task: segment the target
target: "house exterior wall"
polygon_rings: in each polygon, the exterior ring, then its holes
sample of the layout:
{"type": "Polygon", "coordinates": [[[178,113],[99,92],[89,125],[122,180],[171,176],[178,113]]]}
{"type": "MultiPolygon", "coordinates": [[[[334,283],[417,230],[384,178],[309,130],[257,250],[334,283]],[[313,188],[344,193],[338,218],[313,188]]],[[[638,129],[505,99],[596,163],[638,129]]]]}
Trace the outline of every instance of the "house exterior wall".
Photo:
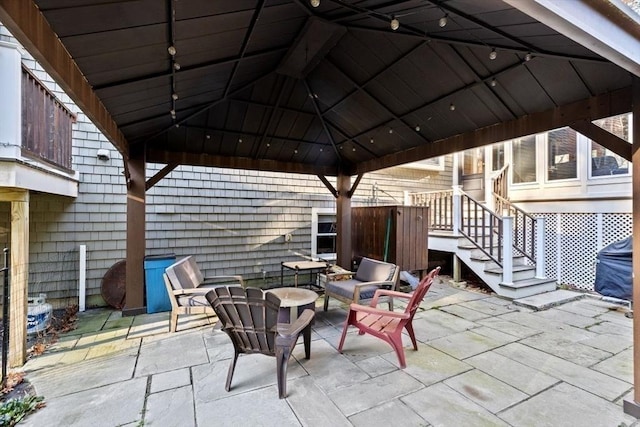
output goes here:
{"type": "MultiPolygon", "coordinates": [[[[309,255],[311,246],[311,213],[313,208],[335,209],[335,199],[316,176],[187,166],[179,166],[147,192],[146,223],[147,256],[174,253],[177,257],[194,255],[205,274],[241,274],[250,281],[280,283],[280,262],[309,255]],[[291,242],[284,242],[284,234],[292,234],[291,242]]],[[[78,197],[74,198],[41,193],[31,193],[30,216],[29,295],[44,293],[55,308],[78,303],[79,245],[87,246],[86,307],[106,305],[101,296],[101,279],[111,266],[126,256],[126,192],[122,157],[61,89],[25,51],[22,62],[78,117],[73,129],[72,167],[79,175],[78,197]],[[109,150],[109,160],[97,158],[97,150],[109,150]]],[[[404,192],[445,189],[451,186],[451,156],[446,158],[447,168],[436,170],[394,168],[364,175],[352,200],[354,206],[372,204],[402,204],[404,192]],[[374,193],[374,186],[381,190],[374,193]]],[[[9,246],[9,203],[0,203],[0,245],[9,246]]],[[[17,43],[1,24],[0,41],[17,43]]],[[[153,176],[164,165],[147,165],[147,178],[153,176]]]]}

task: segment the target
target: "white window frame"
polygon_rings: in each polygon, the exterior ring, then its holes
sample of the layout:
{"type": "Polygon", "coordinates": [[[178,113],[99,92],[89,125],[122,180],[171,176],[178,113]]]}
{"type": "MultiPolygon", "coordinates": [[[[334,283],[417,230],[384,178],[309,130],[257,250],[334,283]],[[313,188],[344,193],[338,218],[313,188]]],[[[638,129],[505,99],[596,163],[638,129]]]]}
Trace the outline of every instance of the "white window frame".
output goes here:
{"type": "Polygon", "coordinates": [[[337,253],[331,253],[317,254],[317,238],[323,236],[330,236],[332,235],[337,237],[337,233],[318,233],[319,218],[323,216],[332,216],[335,218],[337,214],[335,209],[327,208],[312,208],[311,229],[311,255],[313,259],[319,259],[321,258],[326,261],[336,261],[337,257],[337,253]]]}
{"type": "Polygon", "coordinates": [[[399,166],[402,167],[414,169],[426,170],[445,171],[445,161],[444,156],[440,156],[433,158],[427,159],[415,162],[407,163],[399,166]]]}

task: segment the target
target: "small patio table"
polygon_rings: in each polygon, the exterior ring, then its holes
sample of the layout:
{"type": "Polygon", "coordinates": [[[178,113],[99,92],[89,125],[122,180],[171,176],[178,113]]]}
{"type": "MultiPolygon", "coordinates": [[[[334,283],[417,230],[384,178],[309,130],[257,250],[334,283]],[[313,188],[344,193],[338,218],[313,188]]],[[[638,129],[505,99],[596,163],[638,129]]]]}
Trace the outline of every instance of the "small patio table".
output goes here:
{"type": "Polygon", "coordinates": [[[288,324],[294,322],[301,313],[306,309],[312,309],[315,313],[315,303],[318,297],[317,293],[313,291],[305,289],[292,287],[284,287],[267,290],[278,297],[281,301],[278,317],[278,323],[286,323],[288,324]]]}
{"type": "Polygon", "coordinates": [[[309,282],[301,285],[317,286],[315,281],[313,279],[313,273],[317,273],[325,270],[331,265],[327,262],[315,261],[295,261],[293,262],[281,262],[281,286],[284,286],[284,269],[295,270],[294,281],[294,286],[297,288],[299,284],[298,281],[298,276],[300,271],[309,271],[309,282]]]}

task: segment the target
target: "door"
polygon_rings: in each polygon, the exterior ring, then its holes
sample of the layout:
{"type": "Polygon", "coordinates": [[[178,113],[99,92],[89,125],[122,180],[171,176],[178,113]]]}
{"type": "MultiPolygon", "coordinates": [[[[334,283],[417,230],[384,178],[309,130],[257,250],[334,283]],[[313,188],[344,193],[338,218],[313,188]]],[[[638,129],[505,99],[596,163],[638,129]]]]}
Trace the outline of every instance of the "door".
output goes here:
{"type": "Polygon", "coordinates": [[[481,202],[485,202],[485,192],[484,187],[485,183],[484,168],[484,148],[480,147],[468,150],[467,150],[462,153],[462,187],[463,191],[476,200],[481,202]]]}

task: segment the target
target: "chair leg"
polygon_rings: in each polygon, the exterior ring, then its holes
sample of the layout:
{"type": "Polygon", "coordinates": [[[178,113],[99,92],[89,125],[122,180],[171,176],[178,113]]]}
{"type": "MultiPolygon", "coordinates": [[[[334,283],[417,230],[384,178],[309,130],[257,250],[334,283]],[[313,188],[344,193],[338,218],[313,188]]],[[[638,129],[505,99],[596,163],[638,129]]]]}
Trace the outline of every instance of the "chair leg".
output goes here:
{"type": "Polygon", "coordinates": [[[402,369],[406,368],[406,362],[405,358],[404,349],[402,345],[402,337],[400,332],[399,334],[389,335],[389,342],[395,351],[399,361],[400,367],[402,369]]]}
{"type": "Polygon", "coordinates": [[[238,351],[234,349],[234,356],[231,361],[229,366],[227,378],[225,386],[225,391],[230,391],[232,379],[237,360],[239,355],[238,351]]]}
{"type": "Polygon", "coordinates": [[[290,351],[288,347],[277,347],[276,350],[277,376],[277,381],[279,397],[281,399],[285,398],[287,394],[286,389],[286,378],[287,374],[288,360],[290,356],[290,351]]]}
{"type": "Polygon", "coordinates": [[[329,297],[325,289],[324,302],[324,306],[323,308],[325,312],[329,309],[328,308],[329,297]]]}
{"type": "Polygon", "coordinates": [[[349,325],[351,324],[352,315],[355,313],[350,310],[344,325],[343,331],[341,337],[338,348],[338,352],[342,353],[342,350],[345,339],[349,325]]]}
{"type": "Polygon", "coordinates": [[[305,359],[310,359],[311,334],[311,325],[309,324],[303,331],[303,338],[305,350],[305,359]]]}
{"type": "Polygon", "coordinates": [[[170,332],[176,332],[177,327],[178,315],[176,312],[172,311],[170,317],[170,324],[169,326],[170,332]]]}
{"type": "Polygon", "coordinates": [[[411,322],[410,322],[406,324],[405,327],[411,339],[413,345],[413,349],[416,351],[418,350],[417,343],[415,336],[415,334],[411,322]]]}
{"type": "Polygon", "coordinates": [[[389,311],[393,311],[393,298],[389,297],[388,301],[388,305],[389,311]]]}

